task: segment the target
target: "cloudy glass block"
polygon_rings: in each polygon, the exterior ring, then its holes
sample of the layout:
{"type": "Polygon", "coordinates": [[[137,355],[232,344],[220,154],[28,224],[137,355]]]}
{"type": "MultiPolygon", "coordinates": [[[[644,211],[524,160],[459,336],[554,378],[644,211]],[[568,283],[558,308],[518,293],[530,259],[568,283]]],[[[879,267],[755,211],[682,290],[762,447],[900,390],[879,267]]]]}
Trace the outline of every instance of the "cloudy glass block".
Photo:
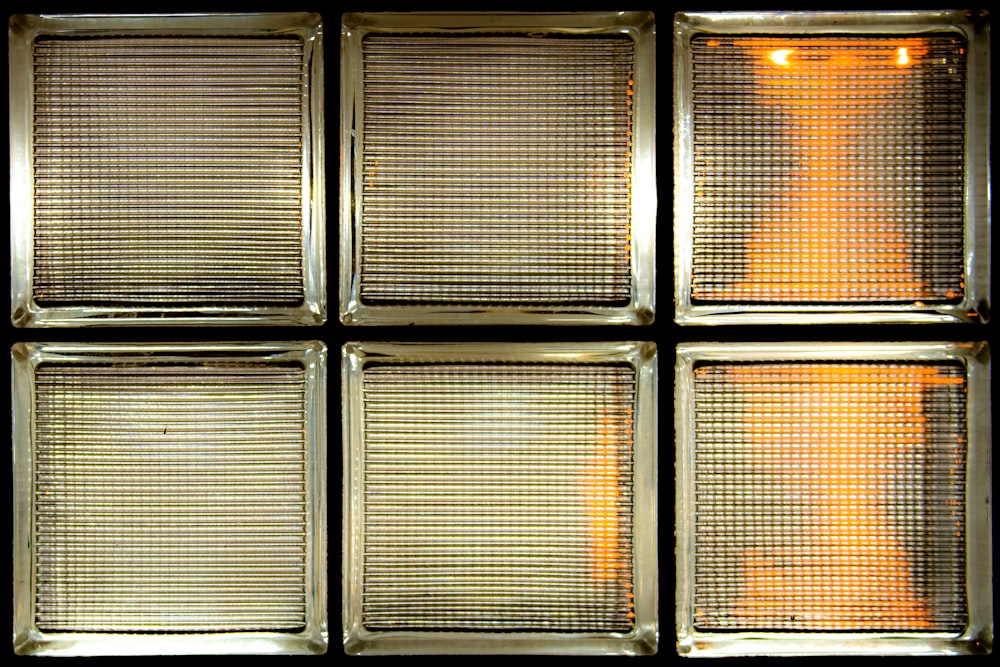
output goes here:
{"type": "Polygon", "coordinates": [[[344,351],[345,408],[344,641],[349,654],[446,653],[498,653],[649,654],[656,650],[655,459],[653,447],[655,360],[651,344],[527,345],[522,346],[348,344],[344,351]]]}
{"type": "Polygon", "coordinates": [[[322,25],[317,14],[275,14],[267,15],[109,16],[11,16],[10,96],[12,239],[12,321],[18,326],[167,323],[249,323],[320,324],[325,318],[323,183],[322,25]]]}
{"type": "Polygon", "coordinates": [[[317,653],[326,649],[324,347],[321,343],[240,345],[115,346],[18,344],[13,348],[15,413],[15,651],[25,654],[62,655],[217,653],[317,653]]]}

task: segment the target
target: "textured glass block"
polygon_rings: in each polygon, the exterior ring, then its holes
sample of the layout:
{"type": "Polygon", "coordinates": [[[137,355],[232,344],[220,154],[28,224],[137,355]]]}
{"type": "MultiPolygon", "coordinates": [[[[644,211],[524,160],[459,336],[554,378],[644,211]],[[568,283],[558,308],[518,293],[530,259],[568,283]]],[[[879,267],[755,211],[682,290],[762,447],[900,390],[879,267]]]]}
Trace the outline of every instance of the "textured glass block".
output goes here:
{"type": "Polygon", "coordinates": [[[322,126],[322,27],[316,14],[211,16],[15,16],[11,18],[12,252],[13,264],[12,319],[17,326],[58,326],[103,323],[271,323],[318,324],[325,318],[322,126]]]}
{"type": "Polygon", "coordinates": [[[345,517],[345,649],[350,653],[468,652],[541,653],[648,653],[655,650],[655,540],[650,532],[653,506],[649,401],[651,350],[634,344],[562,346],[527,345],[517,353],[504,346],[384,346],[364,344],[345,348],[347,387],[345,517]]]}
{"type": "Polygon", "coordinates": [[[989,317],[987,156],[980,144],[988,132],[988,29],[986,17],[958,12],[854,13],[803,12],[787,14],[678,14],[676,35],[675,160],[677,315],[680,323],[922,321],[985,320],[989,317]]]}
{"type": "Polygon", "coordinates": [[[15,567],[15,650],[21,653],[64,655],[230,652],[323,652],[326,646],[323,409],[321,404],[325,347],[320,344],[222,346],[19,345],[15,347],[15,567]]]}
{"type": "Polygon", "coordinates": [[[342,80],[344,174],[343,178],[341,319],[346,323],[452,323],[456,314],[471,322],[545,323],[592,322],[648,323],[652,318],[652,275],[655,199],[653,179],[654,63],[651,13],[612,14],[349,14],[344,17],[342,80]]]}
{"type": "Polygon", "coordinates": [[[989,352],[984,344],[692,344],[679,346],[677,373],[678,650],[690,655],[957,653],[985,653],[991,649],[989,494],[989,390],[989,352]]]}

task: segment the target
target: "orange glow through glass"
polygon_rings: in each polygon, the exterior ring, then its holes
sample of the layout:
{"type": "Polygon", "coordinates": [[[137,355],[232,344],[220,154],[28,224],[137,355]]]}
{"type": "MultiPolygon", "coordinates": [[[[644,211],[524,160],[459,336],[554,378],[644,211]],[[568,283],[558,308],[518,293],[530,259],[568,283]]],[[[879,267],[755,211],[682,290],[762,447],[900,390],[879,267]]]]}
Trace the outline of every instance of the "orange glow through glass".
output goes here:
{"type": "Polygon", "coordinates": [[[962,49],[958,40],[950,37],[845,37],[808,38],[773,36],[698,40],[694,42],[695,200],[694,299],[721,302],[907,302],[920,306],[925,302],[959,299],[964,289],[961,259],[962,145],[961,126],[950,122],[963,116],[962,49]]]}
{"type": "Polygon", "coordinates": [[[941,630],[961,626],[963,589],[960,568],[965,528],[963,506],[965,440],[961,414],[966,381],[957,368],[910,365],[818,364],[747,364],[698,368],[696,382],[715,395],[712,412],[700,408],[699,475],[699,590],[696,594],[696,623],[709,627],[815,630],[941,630]],[[732,416],[713,416],[718,410],[732,410],[732,416]]]}

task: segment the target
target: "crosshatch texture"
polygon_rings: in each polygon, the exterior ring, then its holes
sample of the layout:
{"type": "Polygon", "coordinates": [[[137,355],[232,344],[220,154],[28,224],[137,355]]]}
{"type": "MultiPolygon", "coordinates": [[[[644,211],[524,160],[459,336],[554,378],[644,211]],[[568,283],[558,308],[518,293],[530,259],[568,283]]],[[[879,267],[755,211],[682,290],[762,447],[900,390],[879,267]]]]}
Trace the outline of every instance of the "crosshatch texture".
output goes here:
{"type": "Polygon", "coordinates": [[[362,42],[364,99],[360,299],[371,304],[542,304],[623,305],[631,299],[633,40],[623,36],[370,35],[362,42]]]}
{"type": "Polygon", "coordinates": [[[610,631],[627,633],[635,627],[633,564],[633,445],[636,381],[634,369],[626,365],[518,364],[372,365],[364,370],[364,524],[363,623],[368,630],[610,631]]]}
{"type": "Polygon", "coordinates": [[[695,483],[694,626],[702,630],[960,632],[968,623],[966,592],[966,377],[961,365],[841,363],[709,363],[695,367],[695,483]]]}
{"type": "Polygon", "coordinates": [[[304,301],[303,169],[305,69],[303,40],[297,37],[150,36],[41,37],[33,43],[34,300],[42,306],[126,306],[158,309],[187,306],[291,306],[304,301]]]}
{"type": "Polygon", "coordinates": [[[295,630],[306,626],[306,471],[304,371],[300,365],[258,364],[163,365],[103,364],[41,364],[36,370],[33,525],[35,621],[42,632],[214,632],[249,630],[295,630]]]}
{"type": "Polygon", "coordinates": [[[701,35],[691,40],[694,169],[693,258],[690,298],[698,303],[788,304],[883,303],[958,303],[965,293],[965,125],[967,42],[959,33],[932,35],[871,36],[701,35]]]}

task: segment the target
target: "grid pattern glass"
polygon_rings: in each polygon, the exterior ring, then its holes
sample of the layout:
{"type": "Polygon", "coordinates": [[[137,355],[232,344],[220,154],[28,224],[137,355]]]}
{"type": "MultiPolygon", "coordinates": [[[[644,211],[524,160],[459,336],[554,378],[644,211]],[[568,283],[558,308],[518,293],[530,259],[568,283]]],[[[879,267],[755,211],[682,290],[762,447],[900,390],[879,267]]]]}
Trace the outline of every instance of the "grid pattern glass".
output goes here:
{"type": "Polygon", "coordinates": [[[631,267],[633,41],[625,36],[443,35],[377,34],[366,37],[362,43],[364,99],[360,283],[361,300],[374,304],[445,304],[512,305],[551,304],[623,305],[632,298],[631,267]]]}
{"type": "Polygon", "coordinates": [[[295,37],[206,37],[165,35],[145,36],[41,37],[33,43],[34,300],[42,306],[127,306],[131,307],[293,305],[303,302],[303,99],[306,92],[303,39],[295,37]]]}
{"type": "Polygon", "coordinates": [[[632,464],[636,381],[634,368],[625,364],[372,364],[363,370],[364,439],[362,619],[367,630],[551,631],[570,632],[607,631],[627,633],[634,628],[632,464]]]}
{"type": "Polygon", "coordinates": [[[881,303],[894,304],[956,303],[964,296],[965,139],[967,42],[960,33],[884,36],[862,34],[813,36],[698,35],[691,41],[694,169],[694,213],[691,300],[703,303],[787,304],[881,303]]]}
{"type": "Polygon", "coordinates": [[[694,627],[708,631],[878,631],[959,632],[969,623],[965,585],[966,397],[966,375],[961,365],[910,363],[708,363],[695,367],[694,627]]]}
{"type": "Polygon", "coordinates": [[[35,371],[33,514],[35,623],[42,632],[210,632],[249,630],[292,630],[306,626],[306,506],[304,370],[300,365],[237,363],[198,364],[52,364],[40,364],[35,371]]]}

